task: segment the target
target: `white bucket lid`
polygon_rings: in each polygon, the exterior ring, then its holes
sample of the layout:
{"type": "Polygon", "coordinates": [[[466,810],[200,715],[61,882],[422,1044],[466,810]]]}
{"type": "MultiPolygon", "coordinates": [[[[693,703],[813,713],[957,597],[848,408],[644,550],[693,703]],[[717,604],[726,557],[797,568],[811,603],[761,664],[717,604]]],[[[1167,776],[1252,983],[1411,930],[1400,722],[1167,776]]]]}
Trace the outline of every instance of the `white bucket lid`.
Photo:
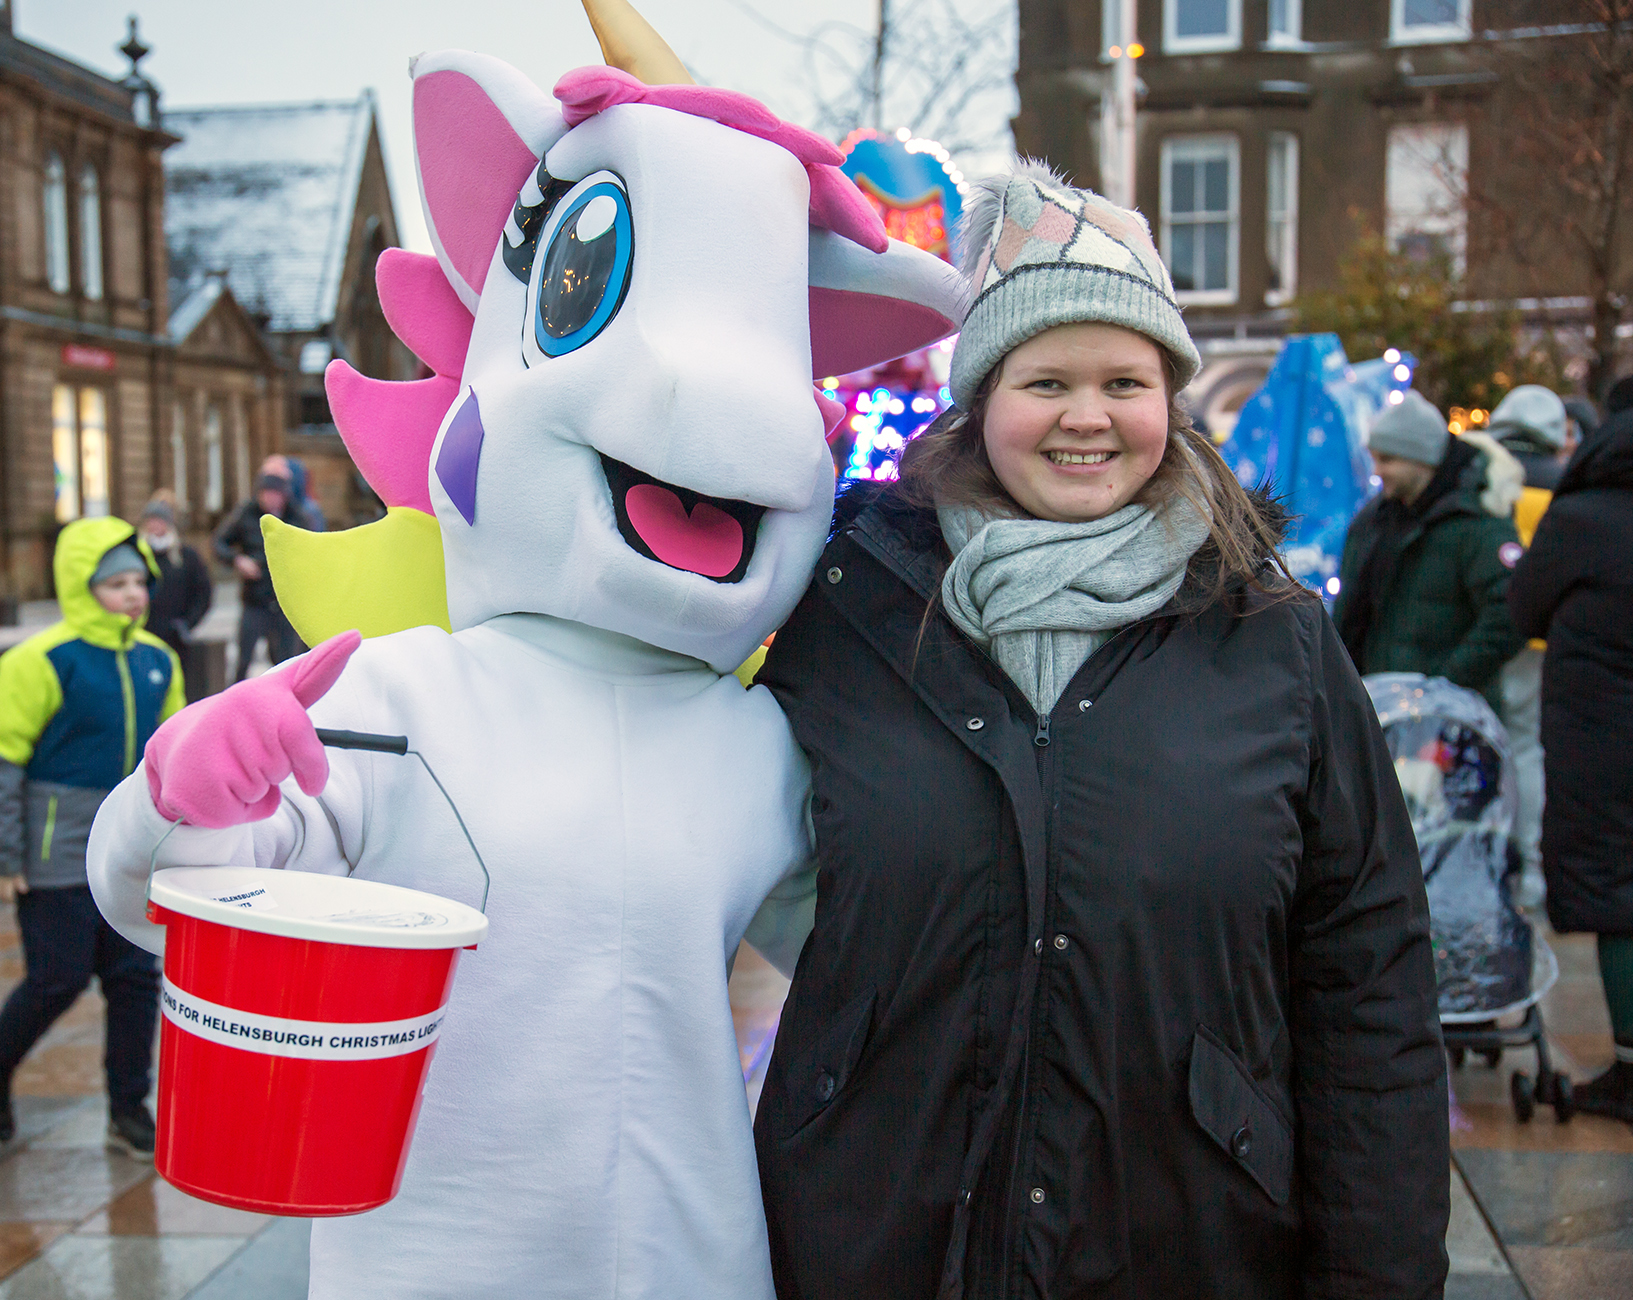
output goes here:
{"type": "Polygon", "coordinates": [[[375,881],[298,871],[229,866],[166,868],[153,873],[150,901],[174,912],[244,930],[324,942],[397,949],[448,949],[476,944],[485,937],[489,923],[481,911],[437,895],[375,881]]]}

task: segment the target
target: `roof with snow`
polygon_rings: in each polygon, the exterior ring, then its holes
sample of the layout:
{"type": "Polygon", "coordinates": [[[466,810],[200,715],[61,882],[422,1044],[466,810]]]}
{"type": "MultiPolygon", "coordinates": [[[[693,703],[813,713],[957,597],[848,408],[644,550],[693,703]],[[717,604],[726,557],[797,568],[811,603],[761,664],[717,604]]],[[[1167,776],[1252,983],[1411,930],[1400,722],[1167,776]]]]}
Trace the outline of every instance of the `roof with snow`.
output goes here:
{"type": "Polygon", "coordinates": [[[178,343],[184,341],[198,326],[227,289],[225,277],[220,275],[210,275],[204,279],[203,283],[194,288],[172,312],[168,322],[168,334],[178,343]]]}
{"type": "Polygon", "coordinates": [[[164,155],[171,303],[184,303],[216,271],[226,271],[235,298],[250,312],[266,314],[271,331],[319,329],[333,320],[375,106],[373,94],[367,90],[354,101],[165,110],[165,128],[184,139],[164,155]]]}

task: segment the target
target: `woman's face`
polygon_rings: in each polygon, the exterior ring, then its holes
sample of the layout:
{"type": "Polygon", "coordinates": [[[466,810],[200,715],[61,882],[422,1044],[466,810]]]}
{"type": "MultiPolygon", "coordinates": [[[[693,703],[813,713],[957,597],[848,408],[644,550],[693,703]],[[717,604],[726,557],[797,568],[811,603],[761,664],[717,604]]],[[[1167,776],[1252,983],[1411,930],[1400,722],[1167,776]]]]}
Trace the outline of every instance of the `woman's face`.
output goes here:
{"type": "Polygon", "coordinates": [[[1019,345],[1004,358],[983,419],[985,447],[996,477],[1015,502],[1032,517],[1059,522],[1085,522],[1103,517],[1127,505],[1156,470],[1166,447],[1169,414],[1165,375],[1159,346],[1139,333],[1104,323],[1073,323],[1050,328],[1019,345]]]}

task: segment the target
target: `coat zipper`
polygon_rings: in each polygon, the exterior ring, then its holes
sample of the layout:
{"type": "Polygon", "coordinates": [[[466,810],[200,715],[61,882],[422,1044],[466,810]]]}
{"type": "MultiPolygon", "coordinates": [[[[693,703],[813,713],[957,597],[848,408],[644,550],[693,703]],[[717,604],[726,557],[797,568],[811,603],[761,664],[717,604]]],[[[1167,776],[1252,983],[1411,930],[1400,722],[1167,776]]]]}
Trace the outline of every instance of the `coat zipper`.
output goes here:
{"type": "Polygon", "coordinates": [[[124,711],[125,733],[125,747],[123,773],[126,777],[134,771],[136,763],[137,718],[134,688],[128,665],[127,652],[123,647],[116,651],[116,660],[120,681],[124,711]]]}

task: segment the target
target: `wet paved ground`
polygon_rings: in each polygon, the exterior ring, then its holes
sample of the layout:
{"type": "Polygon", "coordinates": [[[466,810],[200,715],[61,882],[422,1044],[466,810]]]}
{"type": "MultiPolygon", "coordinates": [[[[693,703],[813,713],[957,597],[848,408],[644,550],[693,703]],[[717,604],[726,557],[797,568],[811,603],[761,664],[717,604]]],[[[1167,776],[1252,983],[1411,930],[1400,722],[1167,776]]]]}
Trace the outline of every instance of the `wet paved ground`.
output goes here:
{"type": "MultiPolygon", "coordinates": [[[[14,1079],[19,1136],[0,1152],[0,1300],[298,1300],[306,1295],[306,1221],[273,1219],[207,1205],[168,1186],[147,1166],[103,1149],[106,1112],[101,1092],[101,1000],[93,988],[48,1034],[14,1079]]],[[[1451,1260],[1447,1300],[1624,1300],[1633,1295],[1633,1127],[1583,1116],[1561,1126],[1545,1106],[1527,1126],[1516,1123],[1508,1101],[1508,1075],[1515,1067],[1536,1073],[1530,1051],[1510,1051],[1497,1071],[1473,1061],[1454,1074],[1451,1260]]],[[[1610,1062],[1611,1041],[1590,938],[1555,939],[1562,979],[1543,1005],[1558,1066],[1585,1080],[1610,1062]]],[[[749,1094],[757,1099],[787,982],[747,948],[733,970],[732,1006],[749,1094]]],[[[0,909],[0,996],[20,978],[21,966],[11,908],[0,909]]]]}

